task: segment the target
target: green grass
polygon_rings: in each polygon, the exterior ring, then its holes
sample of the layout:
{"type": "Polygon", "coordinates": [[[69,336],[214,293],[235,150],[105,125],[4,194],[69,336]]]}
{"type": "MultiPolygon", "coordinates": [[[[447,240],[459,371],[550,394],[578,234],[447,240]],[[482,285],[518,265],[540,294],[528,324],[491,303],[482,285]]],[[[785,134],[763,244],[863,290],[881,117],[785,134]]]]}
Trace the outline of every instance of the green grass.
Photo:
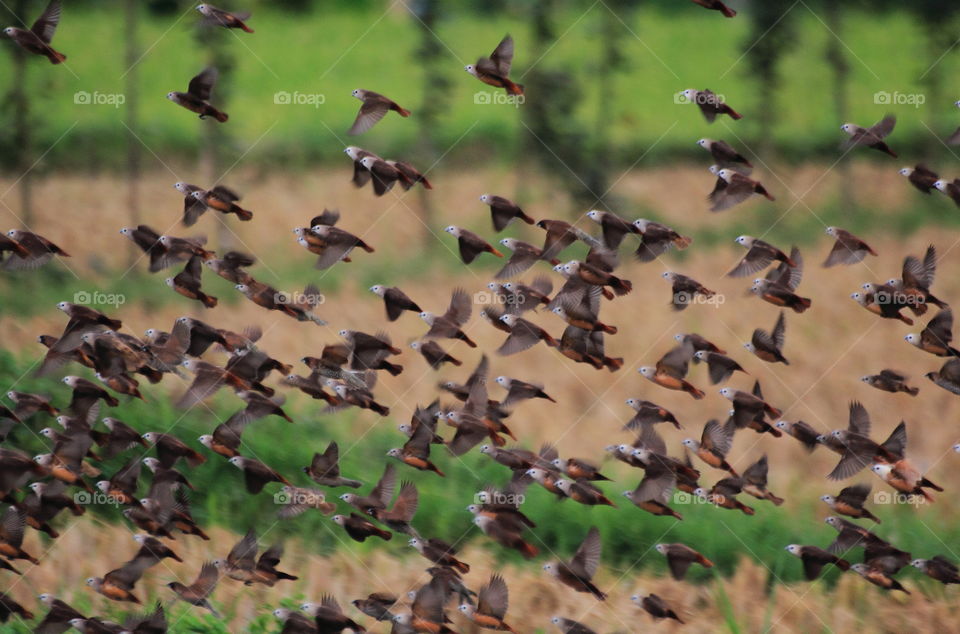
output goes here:
{"type": "MultiPolygon", "coordinates": [[[[780,117],[773,140],[782,156],[791,159],[816,154],[835,156],[842,136],[833,108],[831,77],[823,59],[830,34],[818,18],[800,4],[787,17],[798,22],[797,39],[782,62],[783,85],[773,103],[763,103],[746,61],[737,61],[752,38],[747,20],[719,21],[707,11],[664,11],[654,6],[628,14],[619,43],[625,66],[612,79],[609,94],[591,89],[601,51],[600,30],[606,14],[602,4],[560,10],[555,29],[562,37],[537,61],[526,16],[508,11],[478,19],[452,12],[436,29],[445,61],[441,75],[451,83],[450,97],[434,131],[438,153],[454,146],[447,163],[517,157],[525,130],[514,106],[474,104],[475,93],[489,90],[461,69],[489,50],[506,31],[518,41],[514,75],[521,81],[530,69],[570,72],[578,81],[583,96],[575,110],[575,126],[587,130],[604,129],[617,161],[628,166],[648,151],[640,167],[668,157],[704,157],[693,141],[708,135],[751,147],[759,142],[755,113],[771,107],[780,117]],[[742,122],[707,125],[691,105],[674,105],[673,94],[687,87],[711,87],[746,115],[742,122]],[[598,122],[600,103],[609,102],[610,120],[598,122]],[[702,44],[706,37],[710,43],[708,56],[702,44]]],[[[385,93],[416,113],[433,94],[423,94],[434,78],[426,78],[416,55],[421,41],[416,20],[404,11],[367,5],[363,10],[332,9],[299,15],[259,9],[255,15],[256,35],[242,37],[227,31],[212,32],[236,60],[236,72],[227,85],[230,139],[224,152],[228,164],[239,158],[275,169],[338,160],[358,104],[350,95],[352,88],[367,87],[385,93]],[[274,104],[274,94],[282,91],[325,95],[321,106],[274,104]]],[[[36,151],[50,149],[39,169],[63,166],[85,169],[122,166],[128,133],[122,122],[126,106],[75,105],[75,92],[125,93],[122,12],[107,7],[67,8],[56,42],[69,56],[68,68],[51,68],[43,59],[31,60],[28,85],[34,100],[36,151]]],[[[870,124],[890,109],[902,117],[892,143],[904,153],[933,146],[926,124],[945,137],[960,120],[951,116],[953,95],[920,107],[875,105],[876,91],[925,92],[920,78],[932,64],[919,26],[904,13],[869,13],[846,11],[842,36],[850,67],[850,120],[870,124]]],[[[146,152],[144,161],[153,166],[196,158],[207,125],[163,98],[167,91],[184,89],[188,80],[204,66],[206,54],[194,34],[195,17],[191,11],[162,18],[142,16],[140,37],[145,53],[135,71],[141,96],[139,137],[158,158],[146,152]]],[[[358,142],[386,155],[409,156],[421,135],[415,118],[406,121],[391,115],[358,142]]],[[[947,78],[960,71],[955,55],[947,55],[937,67],[947,78]]],[[[8,88],[10,73],[0,74],[0,93],[8,88]]],[[[937,157],[949,156],[939,147],[937,157]]]]}

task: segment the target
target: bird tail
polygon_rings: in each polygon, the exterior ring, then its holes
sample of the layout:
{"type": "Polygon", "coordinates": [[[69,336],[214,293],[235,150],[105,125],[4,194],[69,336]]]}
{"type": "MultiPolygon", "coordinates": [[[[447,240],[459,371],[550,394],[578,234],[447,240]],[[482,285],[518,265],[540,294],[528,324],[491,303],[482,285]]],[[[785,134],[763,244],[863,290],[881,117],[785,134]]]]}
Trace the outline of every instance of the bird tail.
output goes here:
{"type": "Polygon", "coordinates": [[[912,396],[916,396],[919,392],[919,388],[915,387],[907,387],[905,386],[903,390],[905,392],[912,396]]]}
{"type": "Polygon", "coordinates": [[[218,303],[218,298],[201,293],[200,293],[199,298],[205,307],[210,308],[216,307],[218,303]]]}
{"type": "Polygon", "coordinates": [[[756,193],[762,195],[771,201],[775,201],[775,197],[770,194],[762,185],[757,185],[756,193]]]}
{"type": "Polygon", "coordinates": [[[504,257],[503,253],[491,246],[489,250],[489,252],[497,257],[504,257]]]}
{"type": "Polygon", "coordinates": [[[618,330],[617,327],[605,324],[601,322],[597,322],[596,327],[600,330],[604,332],[612,335],[617,334],[618,330]]]}
{"type": "Polygon", "coordinates": [[[215,110],[212,114],[219,123],[227,122],[229,117],[226,113],[218,110],[215,110]]]}
{"type": "Polygon", "coordinates": [[[396,376],[403,372],[403,366],[396,364],[392,364],[388,362],[384,361],[383,366],[391,376],[396,376]]]}
{"type": "Polygon", "coordinates": [[[611,284],[613,287],[616,295],[624,295],[630,293],[632,290],[632,283],[628,280],[623,279],[611,276],[611,284]]]}
{"type": "Polygon", "coordinates": [[[412,114],[411,111],[410,111],[399,106],[396,106],[396,111],[400,116],[404,117],[408,117],[412,114]]]}
{"type": "Polygon", "coordinates": [[[738,503],[738,509],[742,511],[745,515],[751,515],[751,516],[755,514],[755,510],[751,507],[742,503],[738,503]]]}
{"type": "Polygon", "coordinates": [[[57,65],[62,63],[67,60],[67,56],[53,49],[48,49],[48,58],[52,64],[57,65]]]}
{"type": "Polygon", "coordinates": [[[614,372],[618,370],[623,366],[624,362],[623,358],[615,358],[605,357],[602,361],[602,366],[608,367],[609,371],[614,372]]]}
{"type": "Polygon", "coordinates": [[[774,504],[774,505],[779,506],[784,503],[784,499],[773,494],[768,491],[765,498],[774,504]]]}
{"type": "Polygon", "coordinates": [[[538,549],[533,545],[529,543],[524,541],[520,548],[520,552],[524,558],[528,559],[532,559],[536,557],[539,553],[538,549]]]}
{"type": "Polygon", "coordinates": [[[701,554],[698,559],[698,563],[702,565],[707,568],[711,568],[714,567],[714,563],[701,554]]]}
{"type": "Polygon", "coordinates": [[[690,383],[684,380],[682,384],[682,390],[690,394],[694,399],[699,400],[705,398],[705,393],[694,386],[690,383]]]}
{"type": "Polygon", "coordinates": [[[673,241],[674,245],[679,249],[684,249],[690,246],[692,242],[692,238],[685,236],[680,236],[673,241]]]}
{"type": "Polygon", "coordinates": [[[451,356],[447,355],[446,361],[447,361],[457,367],[462,366],[462,361],[459,360],[451,356]]]}
{"type": "Polygon", "coordinates": [[[835,563],[836,566],[842,570],[845,571],[849,570],[850,564],[846,559],[838,558],[835,563]]]}
{"type": "Polygon", "coordinates": [[[252,220],[253,216],[253,212],[249,210],[244,209],[239,206],[234,204],[231,209],[232,212],[236,214],[241,221],[248,221],[252,220]]]}
{"type": "Polygon", "coordinates": [[[458,560],[454,560],[455,562],[452,567],[456,568],[460,573],[467,574],[470,570],[470,566],[466,563],[458,560]]]}
{"type": "Polygon", "coordinates": [[[377,536],[389,542],[392,538],[392,533],[388,531],[380,529],[376,529],[377,536]]]}
{"type": "MultiPolygon", "coordinates": [[[[727,18],[732,18],[738,15],[736,11],[724,5],[721,10],[722,14],[727,18]]],[[[739,119],[741,117],[734,117],[739,119]]]]}
{"type": "Polygon", "coordinates": [[[209,610],[213,614],[215,618],[221,619],[222,615],[206,600],[203,600],[200,605],[209,610]]]}
{"type": "Polygon", "coordinates": [[[739,120],[742,119],[742,115],[741,115],[736,111],[728,106],[727,109],[727,114],[732,118],[735,120],[739,120]]]}
{"type": "Polygon", "coordinates": [[[445,475],[436,465],[431,462],[428,462],[427,466],[428,470],[429,470],[435,473],[439,476],[441,477],[445,477],[445,475]]]}
{"type": "Polygon", "coordinates": [[[383,417],[388,416],[390,411],[388,407],[381,405],[375,402],[371,404],[370,410],[371,409],[383,417]]]}
{"type": "Polygon", "coordinates": [[[247,33],[251,33],[251,34],[255,32],[252,28],[248,27],[246,24],[241,22],[240,27],[243,31],[247,33]]]}
{"type": "Polygon", "coordinates": [[[459,337],[459,338],[472,348],[476,348],[477,344],[464,333],[463,332],[461,337],[459,337]]]}
{"type": "Polygon", "coordinates": [[[517,84],[506,78],[503,79],[504,87],[509,95],[524,95],[524,86],[521,84],[517,84]]]}
{"type": "Polygon", "coordinates": [[[932,482],[925,478],[922,478],[920,482],[920,486],[923,487],[931,488],[937,491],[942,492],[944,489],[938,485],[932,482]]]}
{"type": "Polygon", "coordinates": [[[277,571],[276,576],[278,580],[291,580],[291,581],[300,579],[296,576],[286,573],[277,571]]]}

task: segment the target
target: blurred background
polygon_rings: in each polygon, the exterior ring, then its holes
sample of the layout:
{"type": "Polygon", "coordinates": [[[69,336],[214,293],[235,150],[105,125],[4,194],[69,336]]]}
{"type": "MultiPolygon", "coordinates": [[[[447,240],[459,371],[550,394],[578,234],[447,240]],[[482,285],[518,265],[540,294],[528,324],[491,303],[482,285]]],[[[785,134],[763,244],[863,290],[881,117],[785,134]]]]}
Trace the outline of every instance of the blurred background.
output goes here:
{"type": "MultiPolygon", "coordinates": [[[[621,427],[633,413],[623,400],[635,396],[661,402],[684,423],[684,431],[661,430],[673,452],[709,418],[725,418],[728,406],[697,367],[691,380],[710,394],[702,403],[644,382],[635,371],[669,350],[674,333],[698,331],[727,348],[749,372],[730,381],[743,390],[759,378],[772,404],[824,431],[845,426],[848,401],[864,401],[880,439],[906,419],[911,457],[939,483],[954,484],[957,400],[922,377],[942,363],[902,342],[910,328],[873,317],[847,298],[863,282],[899,277],[902,258],[936,244],[940,261],[935,292],[948,300],[960,296],[957,208],[946,196],[916,192],[896,171],[923,161],[949,179],[957,177],[957,151],[942,141],[960,125],[956,3],[945,1],[730,0],[739,15],[731,20],[682,0],[490,0],[294,0],[221,4],[228,10],[252,10],[255,35],[198,29],[195,3],[164,0],[67,0],[53,44],[69,58],[56,68],[3,40],[0,80],[0,229],[29,227],[72,254],[34,272],[0,273],[0,388],[49,393],[64,406],[70,394],[56,379],[32,376],[43,352],[35,336],[60,333],[65,320],[54,304],[84,296],[104,299],[96,308],[122,319],[129,333],[170,326],[185,313],[231,331],[258,324],[264,349],[289,364],[338,340],[341,327],[376,332],[384,327],[383,304],[366,289],[374,283],[400,286],[427,310],[442,312],[455,285],[481,296],[500,263],[487,256],[464,268],[443,226],[464,225],[492,241],[508,235],[539,244],[543,231],[515,224],[496,236],[479,196],[490,192],[513,199],[535,218],[560,218],[594,231],[582,214],[593,207],[666,222],[695,239],[692,248],[643,266],[624,255],[622,272],[636,292],[605,306],[603,320],[621,329],[607,351],[627,362],[616,375],[573,364],[544,348],[492,362],[492,372],[544,383],[559,404],[524,403],[510,420],[524,447],[555,441],[562,453],[601,462],[605,445],[633,440],[621,427]],[[221,278],[203,280],[221,304],[208,312],[169,290],[118,230],[142,223],[177,236],[205,235],[218,252],[236,248],[257,256],[256,278],[291,292],[314,282],[324,294],[324,329],[252,306],[221,278]],[[747,296],[745,282],[723,277],[741,256],[740,233],[803,249],[808,269],[800,292],[815,302],[805,316],[788,315],[787,368],[773,368],[739,351],[756,326],[771,330],[778,309],[747,296]],[[722,215],[708,212],[711,159],[695,142],[702,137],[725,139],[748,156],[777,203],[751,201],[722,215]],[[341,210],[341,225],[378,249],[319,273],[290,233],[326,207],[341,210]],[[436,187],[374,198],[370,189],[354,190],[345,145],[414,163],[436,187]],[[208,212],[194,228],[182,227],[178,181],[235,188],[257,216],[248,224],[208,212]],[[512,77],[527,88],[523,104],[510,103],[462,69],[491,52],[506,32],[517,42],[512,77]],[[227,124],[202,121],[163,98],[210,64],[221,71],[212,101],[231,116],[227,124]],[[375,89],[414,112],[409,120],[390,115],[359,139],[345,135],[357,112],[354,88],[375,89]],[[899,118],[889,142],[899,161],[868,150],[841,153],[842,122],[871,125],[890,112],[899,118]],[[823,230],[833,224],[856,232],[881,254],[854,268],[821,269],[831,243],[823,230]],[[659,276],[669,266],[720,292],[724,304],[669,311],[669,287],[659,276]],[[678,94],[686,88],[712,89],[745,117],[709,124],[678,94]],[[917,398],[874,391],[859,379],[887,367],[902,369],[921,390],[917,398]]],[[[538,523],[534,541],[545,556],[528,564],[479,536],[464,508],[485,484],[505,482],[505,470],[474,451],[458,460],[436,451],[445,479],[397,467],[420,488],[420,532],[462,543],[479,585],[491,569],[507,570],[513,616],[526,632],[545,626],[556,611],[608,633],[652,624],[626,600],[636,590],[654,591],[680,607],[684,618],[705,630],[841,631],[856,624],[886,631],[952,625],[955,594],[905,571],[911,597],[890,599],[858,578],[829,571],[817,584],[802,583],[801,564],[782,550],[791,541],[825,546],[834,536],[819,496],[842,487],[825,479],[835,460],[822,449],[810,456],[794,440],[740,434],[731,456],[739,469],[767,453],[771,461],[770,488],[788,502],[778,509],[759,501],[753,518],[699,505],[680,506],[683,522],[646,515],[620,497],[641,475],[619,463],[602,463],[613,482],[602,487],[621,509],[573,507],[533,488],[525,508],[538,523]],[[538,570],[548,556],[570,556],[591,524],[599,527],[605,544],[600,586],[612,594],[605,605],[556,587],[538,570]],[[653,544],[683,540],[718,563],[714,571],[693,570],[684,585],[671,580],[653,544]]],[[[193,472],[195,516],[216,538],[210,544],[178,539],[189,563],[150,571],[138,588],[146,602],[171,598],[162,583],[192,576],[203,558],[221,557],[248,527],[288,544],[288,566],[302,581],[268,590],[224,583],[214,598],[225,607],[226,625],[179,608],[181,631],[276,631],[270,609],[333,592],[343,603],[372,591],[415,587],[423,567],[399,534],[390,544],[355,544],[319,513],[277,522],[271,488],[256,498],[244,493],[237,470],[213,454],[193,472]]],[[[387,327],[403,354],[404,374],[382,379],[376,393],[393,412],[385,419],[357,409],[328,415],[314,402],[291,393],[287,406],[297,424],[269,418],[250,426],[243,437],[263,461],[292,478],[332,439],[340,441],[344,473],[374,483],[388,449],[405,441],[395,427],[436,397],[439,380],[464,381],[480,355],[458,344],[445,345],[465,365],[435,373],[407,345],[426,330],[413,315],[387,327]]],[[[81,583],[126,561],[135,546],[117,508],[92,510],[57,541],[30,532],[28,541],[52,563],[32,569],[10,589],[19,598],[52,591],[81,609],[116,615],[121,612],[81,583]]],[[[918,556],[960,558],[960,507],[947,489],[934,506],[876,506],[882,536],[918,556]]],[[[182,416],[170,403],[187,385],[168,380],[111,413],[143,432],[168,428],[190,444],[240,407],[226,392],[182,416]]],[[[46,1],[8,0],[0,9],[2,25],[32,24],[46,1]]],[[[504,336],[474,316],[468,332],[488,351],[504,336]]],[[[34,431],[18,430],[6,443],[39,454],[47,445],[34,431]]],[[[533,318],[556,335],[564,325],[549,314],[533,318]]],[[[884,486],[872,473],[854,480],[884,486]]]]}

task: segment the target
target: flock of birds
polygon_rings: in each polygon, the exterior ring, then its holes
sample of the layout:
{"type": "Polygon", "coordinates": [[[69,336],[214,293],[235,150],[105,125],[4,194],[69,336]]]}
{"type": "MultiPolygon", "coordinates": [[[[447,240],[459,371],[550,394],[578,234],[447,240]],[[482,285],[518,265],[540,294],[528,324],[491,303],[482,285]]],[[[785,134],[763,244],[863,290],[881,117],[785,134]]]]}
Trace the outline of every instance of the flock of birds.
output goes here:
{"type": "MultiPolygon", "coordinates": [[[[301,485],[255,458],[241,437],[248,424],[272,415],[294,422],[266,379],[277,372],[280,385],[326,402],[325,413],[355,407],[386,417],[391,411],[374,394],[380,370],[396,377],[404,368],[390,360],[401,353],[385,332],[338,331],[342,340],[324,346],[319,357],[304,357],[305,375],[256,346],[261,331],[230,332],[189,316],[178,318],[169,332],[150,328],[142,338],[123,331],[121,320],[84,305],[59,303],[68,320],[61,335],[38,337],[47,350],[38,374],[47,375],[69,366],[88,367],[96,380],[70,374],[61,379],[71,392],[69,403],[47,395],[7,391],[10,406],[0,404],[0,434],[4,438],[32,421],[51,418],[58,424],[38,431],[51,442],[51,452],[33,457],[12,446],[0,448],[0,494],[7,506],[0,520],[0,567],[15,575],[17,560],[42,565],[23,545],[26,528],[58,536],[53,520],[64,511],[82,516],[86,499],[123,505],[123,517],[141,531],[133,558],[86,584],[108,600],[141,604],[136,585],[145,571],[165,559],[182,562],[170,543],[178,534],[210,539],[191,516],[189,471],[216,453],[238,469],[251,496],[276,482],[283,520],[313,511],[328,515],[353,541],[390,540],[399,531],[428,563],[430,580],[404,597],[380,591],[350,602],[360,614],[390,624],[394,633],[456,631],[449,604],[477,627],[512,632],[521,615],[508,619],[509,592],[504,578],[495,573],[475,592],[454,546],[413,526],[420,497],[412,478],[401,482],[396,497],[398,462],[431,478],[445,476],[430,456],[435,448],[457,457],[475,449],[503,467],[508,483],[480,491],[468,508],[485,537],[532,560],[541,555],[528,536],[538,524],[521,510],[524,490],[533,484],[582,506],[617,506],[596,483],[608,480],[595,463],[580,457],[561,458],[550,444],[536,452],[506,443],[517,439],[507,422],[525,400],[556,402],[539,383],[506,376],[492,378],[486,353],[464,383],[443,381],[439,389],[458,404],[418,406],[410,422],[398,427],[408,440],[388,453],[382,476],[372,487],[341,474],[336,441],[302,470],[312,484],[301,485]],[[171,432],[141,431],[109,415],[96,427],[102,408],[119,406],[118,394],[146,400],[138,386],[186,371],[194,378],[176,406],[189,410],[225,387],[242,400],[244,407],[199,439],[183,439],[171,432]],[[95,464],[126,454],[123,466],[107,478],[95,464]],[[366,491],[338,495],[346,511],[327,496],[336,487],[366,491]],[[139,492],[143,465],[152,473],[146,495],[139,492]],[[494,382],[506,395],[495,401],[488,389],[494,382]],[[212,362],[210,352],[228,354],[223,366],[212,362]],[[455,431],[443,438],[440,420],[455,431]]],[[[600,321],[601,306],[631,293],[633,283],[615,274],[624,241],[636,240],[635,259],[652,262],[671,249],[686,249],[692,240],[664,224],[593,209],[585,215],[601,229],[597,236],[561,219],[535,220],[506,197],[484,194],[497,233],[516,220],[545,230],[542,247],[508,237],[499,243],[512,253],[487,289],[494,297],[478,314],[506,336],[496,356],[515,355],[542,343],[572,361],[615,373],[624,362],[605,353],[605,336],[617,336],[618,328],[600,321]],[[559,338],[528,318],[542,307],[568,324],[559,338]],[[577,242],[590,249],[583,260],[560,261],[559,255],[577,242]],[[540,273],[528,285],[518,279],[534,266],[552,267],[553,277],[540,273]]],[[[699,438],[684,439],[681,457],[672,456],[656,426],[683,427],[671,412],[650,400],[628,399],[635,413],[624,429],[637,433],[633,443],[608,446],[609,455],[644,472],[636,488],[622,493],[630,503],[652,515],[683,519],[671,503],[676,489],[721,508],[753,515],[742,494],[779,506],[785,501],[767,489],[768,459],[762,455],[740,473],[726,460],[737,432],[792,436],[809,452],[822,446],[840,457],[828,479],[839,482],[869,468],[898,494],[933,501],[929,490],[942,491],[907,459],[907,424],[902,422],[882,444],[872,439],[869,413],[859,402],[849,404],[849,426],[823,435],[802,421],[780,421],[781,410],[765,400],[758,380],[751,393],[724,386],[718,392],[732,403],[728,418],[707,421],[699,438]],[[700,482],[706,468],[722,477],[712,485],[700,482]]],[[[960,583],[957,565],[942,555],[920,560],[847,517],[881,523],[867,505],[871,485],[857,482],[821,499],[836,513],[826,520],[839,534],[825,549],[813,544],[787,544],[811,581],[828,565],[853,571],[881,589],[910,592],[894,577],[909,564],[944,584],[960,583]],[[851,552],[863,548],[863,562],[851,564],[851,552]]],[[[324,325],[318,288],[285,294],[250,275],[256,258],[234,250],[220,257],[199,238],[174,237],[142,225],[120,231],[143,251],[153,273],[185,262],[184,270],[166,281],[176,292],[211,309],[218,304],[200,285],[205,268],[230,281],[250,302],[300,321],[324,325]]],[[[952,309],[931,291],[938,257],[932,245],[922,257],[906,256],[900,278],[865,284],[852,298],[875,315],[911,324],[933,304],[939,310],[909,343],[946,361],[927,378],[960,396],[960,353],[952,345],[952,309]]],[[[739,236],[746,253],[728,276],[754,277],[751,292],[782,309],[771,331],[757,327],[745,349],[766,363],[790,365],[784,351],[787,310],[803,314],[813,301],[798,294],[804,260],[795,246],[788,253],[758,238],[739,236]]],[[[279,569],[283,548],[277,543],[262,550],[252,528],[222,558],[202,563],[193,584],[168,583],[173,598],[218,614],[210,600],[221,579],[269,586],[298,577],[279,569]]],[[[414,312],[428,328],[411,346],[434,369],[463,363],[440,344],[441,339],[477,348],[465,329],[474,303],[464,288],[454,289],[445,312],[431,313],[396,286],[376,285],[369,290],[383,301],[388,323],[414,312]]],[[[687,378],[691,364],[705,364],[711,384],[724,384],[743,367],[719,345],[688,332],[653,365],[638,368],[642,377],[663,389],[683,391],[698,400],[706,395],[687,378]]],[[[39,597],[48,610],[35,632],[166,632],[168,624],[163,605],[119,624],[81,613],[49,593],[39,597]]],[[[774,198],[750,173],[751,162],[723,140],[700,139],[715,161],[712,210],[727,209],[755,195],[774,198]]],[[[326,211],[295,230],[296,242],[317,256],[316,268],[325,269],[375,248],[339,225],[339,213],[326,211]]],[[[396,185],[434,187],[414,166],[352,146],[344,150],[354,163],[353,184],[382,196],[396,185]]],[[[545,563],[542,570],[572,591],[608,598],[593,580],[601,559],[600,532],[591,527],[571,560],[545,563]]],[[[365,631],[330,595],[295,610],[276,609],[285,633],[365,631]]],[[[240,195],[219,184],[209,189],[177,182],[184,199],[183,225],[193,226],[208,209],[249,222],[255,214],[239,205],[240,195]]],[[[35,268],[68,253],[39,234],[15,229],[0,239],[4,270],[35,268]]],[[[57,64],[67,59],[50,45],[60,17],[60,1],[53,0],[31,29],[4,29],[14,43],[57,64]]],[[[515,95],[524,89],[509,78],[514,43],[508,35],[490,55],[465,69],[479,80],[515,95]]],[[[171,92],[168,99],[204,117],[226,122],[229,116],[210,103],[217,71],[208,68],[191,80],[187,93],[171,92]]],[[[412,113],[377,92],[356,90],[362,104],[350,134],[366,132],[391,110],[406,118],[412,113]]],[[[823,266],[850,265],[877,254],[866,242],[841,228],[829,227],[835,242],[823,266]]],[[[692,564],[712,568],[711,559],[685,543],[662,543],[655,545],[675,579],[683,579],[692,564]]],[[[885,141],[896,121],[889,116],[869,129],[846,123],[847,151],[863,146],[896,156],[885,141]]],[[[706,286],[680,273],[666,272],[674,311],[714,297],[706,286]]],[[[477,233],[451,225],[463,263],[505,255],[477,233]]],[[[942,190],[960,204],[960,181],[947,182],[923,165],[901,170],[920,191],[942,190]]],[[[709,90],[684,92],[710,122],[719,116],[742,117],[709,90]]],[[[200,4],[204,23],[253,33],[246,15],[200,4]]],[[[886,369],[862,380],[880,390],[918,395],[901,371],[886,369]]],[[[653,618],[682,621],[682,617],[655,593],[630,598],[653,618]]],[[[7,593],[0,593],[0,620],[35,617],[7,593]]],[[[570,634],[592,633],[588,626],[559,615],[552,622],[570,634]]],[[[735,15],[719,1],[695,3],[735,15]]]]}

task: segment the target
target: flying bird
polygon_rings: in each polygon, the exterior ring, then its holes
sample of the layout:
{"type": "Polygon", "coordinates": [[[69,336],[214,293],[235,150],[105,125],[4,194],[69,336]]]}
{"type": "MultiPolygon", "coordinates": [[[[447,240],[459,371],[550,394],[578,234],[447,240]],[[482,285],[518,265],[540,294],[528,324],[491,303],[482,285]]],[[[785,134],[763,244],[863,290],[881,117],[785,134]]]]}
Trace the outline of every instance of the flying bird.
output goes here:
{"type": "Polygon", "coordinates": [[[187,92],[180,92],[174,91],[167,93],[167,99],[189,110],[198,114],[201,119],[211,116],[221,123],[228,121],[228,115],[214,107],[209,103],[214,85],[218,77],[218,70],[214,67],[208,67],[189,81],[187,92]]]}
{"type": "Polygon", "coordinates": [[[220,26],[230,29],[240,29],[248,33],[254,33],[254,31],[244,23],[251,18],[251,12],[229,12],[205,3],[196,6],[196,10],[200,12],[204,17],[202,21],[205,25],[220,26]]]}
{"type": "Polygon", "coordinates": [[[474,76],[484,83],[492,86],[504,88],[507,95],[524,95],[524,89],[522,85],[514,83],[509,77],[514,53],[514,40],[508,33],[488,57],[480,57],[476,63],[465,66],[465,71],[474,76]]]}
{"type": "Polygon", "coordinates": [[[16,27],[7,27],[3,29],[4,34],[15,42],[20,47],[30,53],[47,57],[50,62],[55,65],[63,62],[67,59],[65,55],[52,48],[51,42],[61,18],[61,0],[51,0],[44,11],[37,19],[29,30],[16,27]]]}
{"type": "Polygon", "coordinates": [[[897,159],[897,154],[883,141],[894,129],[896,122],[896,117],[888,114],[884,119],[869,128],[864,128],[854,123],[844,123],[840,129],[851,137],[843,143],[842,148],[846,151],[859,146],[864,146],[877,150],[897,159]]]}
{"type": "Polygon", "coordinates": [[[347,134],[352,135],[359,135],[369,130],[385,116],[391,110],[396,112],[402,117],[409,117],[411,112],[401,107],[397,103],[383,95],[370,90],[356,89],[352,91],[352,96],[359,99],[362,103],[355,120],[347,134]]]}

